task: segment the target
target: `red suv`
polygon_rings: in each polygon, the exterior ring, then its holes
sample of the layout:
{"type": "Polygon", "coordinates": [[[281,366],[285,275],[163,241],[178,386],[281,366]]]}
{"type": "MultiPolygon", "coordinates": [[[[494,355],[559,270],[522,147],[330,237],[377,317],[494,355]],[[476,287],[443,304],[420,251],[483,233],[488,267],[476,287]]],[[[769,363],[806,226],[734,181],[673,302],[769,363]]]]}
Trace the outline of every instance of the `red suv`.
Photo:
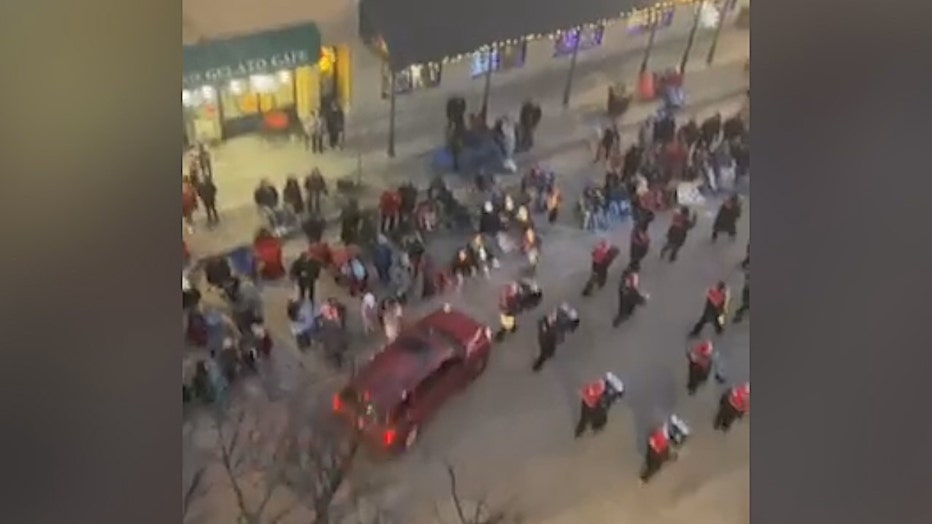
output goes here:
{"type": "Polygon", "coordinates": [[[487,365],[491,346],[491,330],[465,314],[445,307],[423,318],[411,327],[404,329],[397,339],[374,356],[342,390],[333,397],[333,410],[360,431],[364,440],[378,449],[390,452],[400,452],[414,444],[418,436],[420,426],[451,396],[480,375],[487,365]]]}

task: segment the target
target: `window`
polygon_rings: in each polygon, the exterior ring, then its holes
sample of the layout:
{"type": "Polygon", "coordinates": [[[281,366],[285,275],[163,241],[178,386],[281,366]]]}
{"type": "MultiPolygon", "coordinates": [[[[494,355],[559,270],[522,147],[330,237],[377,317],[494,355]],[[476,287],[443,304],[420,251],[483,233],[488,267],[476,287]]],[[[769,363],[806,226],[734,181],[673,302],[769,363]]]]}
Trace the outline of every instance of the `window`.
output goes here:
{"type": "Polygon", "coordinates": [[[588,27],[571,31],[562,34],[555,44],[555,49],[554,56],[556,57],[572,55],[574,47],[579,39],[579,52],[600,46],[602,42],[604,33],[604,27],[600,25],[593,27],[588,27]]]}
{"type": "Polygon", "coordinates": [[[484,51],[478,51],[473,54],[471,66],[471,74],[473,78],[485,75],[488,69],[491,56],[492,71],[497,71],[523,67],[526,57],[526,42],[523,41],[517,44],[498,47],[484,51]]]}
{"type": "Polygon", "coordinates": [[[294,83],[293,76],[290,71],[284,70],[276,74],[262,75],[256,75],[246,78],[232,80],[220,89],[220,99],[223,109],[225,119],[230,120],[269,111],[285,109],[294,105],[294,83]]]}
{"type": "MultiPolygon", "coordinates": [[[[442,69],[441,64],[414,64],[396,73],[395,84],[395,94],[405,94],[416,90],[430,88],[438,86],[441,81],[441,73],[442,69]]],[[[391,75],[388,66],[383,64],[382,71],[382,78],[381,95],[384,100],[390,97],[391,75]]]]}
{"type": "MultiPolygon", "coordinates": [[[[627,33],[630,35],[639,35],[649,33],[651,26],[651,21],[647,10],[634,12],[627,20],[627,33]]],[[[666,28],[672,24],[673,16],[675,11],[675,7],[668,7],[661,13],[657,28],[659,30],[666,28]]]]}

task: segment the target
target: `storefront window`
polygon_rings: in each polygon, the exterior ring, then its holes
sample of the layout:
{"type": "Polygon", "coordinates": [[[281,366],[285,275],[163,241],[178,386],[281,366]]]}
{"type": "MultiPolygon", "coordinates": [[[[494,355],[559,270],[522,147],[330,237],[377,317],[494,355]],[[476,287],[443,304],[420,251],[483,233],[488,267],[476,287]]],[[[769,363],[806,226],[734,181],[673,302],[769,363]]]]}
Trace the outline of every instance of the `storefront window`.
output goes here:
{"type": "Polygon", "coordinates": [[[526,56],[526,42],[522,42],[518,44],[497,47],[489,51],[478,51],[473,54],[471,66],[471,74],[473,78],[485,75],[491,62],[492,71],[497,71],[523,67],[526,56]]]}
{"type": "MultiPolygon", "coordinates": [[[[395,84],[395,94],[405,94],[415,90],[435,87],[439,85],[441,81],[441,76],[442,66],[439,64],[415,64],[396,73],[395,84]]],[[[382,72],[382,85],[381,93],[383,99],[387,99],[390,93],[391,79],[391,75],[387,65],[383,65],[382,72]]]]}
{"type": "Polygon", "coordinates": [[[604,32],[604,27],[600,25],[598,26],[578,29],[564,33],[556,40],[554,55],[556,57],[571,55],[578,39],[579,41],[579,51],[583,51],[600,46],[602,43],[604,32]]]}
{"type": "Polygon", "coordinates": [[[220,89],[220,101],[222,105],[224,120],[232,120],[255,115],[261,112],[286,109],[294,105],[295,101],[293,73],[284,69],[276,74],[260,75],[254,75],[246,79],[233,79],[220,89]]]}
{"type": "MultiPolygon", "coordinates": [[[[630,35],[637,35],[649,33],[651,26],[651,22],[649,12],[645,10],[636,12],[629,17],[627,21],[627,33],[630,35]]],[[[668,7],[661,12],[657,30],[664,29],[672,24],[675,8],[673,7],[668,7]]]]}

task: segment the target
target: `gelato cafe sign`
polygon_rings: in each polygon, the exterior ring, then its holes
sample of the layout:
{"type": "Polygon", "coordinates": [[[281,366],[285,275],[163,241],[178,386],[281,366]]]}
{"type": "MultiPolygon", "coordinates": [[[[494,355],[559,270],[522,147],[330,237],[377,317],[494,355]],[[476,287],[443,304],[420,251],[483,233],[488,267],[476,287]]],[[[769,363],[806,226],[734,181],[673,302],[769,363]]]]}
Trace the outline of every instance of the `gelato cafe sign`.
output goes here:
{"type": "Polygon", "coordinates": [[[292,69],[299,66],[315,62],[310,52],[303,49],[295,49],[287,51],[251,58],[232,60],[228,63],[216,63],[220,60],[208,60],[218,65],[191,70],[186,66],[183,78],[183,86],[191,88],[220,83],[237,78],[244,78],[254,75],[271,73],[285,69],[292,69]]]}

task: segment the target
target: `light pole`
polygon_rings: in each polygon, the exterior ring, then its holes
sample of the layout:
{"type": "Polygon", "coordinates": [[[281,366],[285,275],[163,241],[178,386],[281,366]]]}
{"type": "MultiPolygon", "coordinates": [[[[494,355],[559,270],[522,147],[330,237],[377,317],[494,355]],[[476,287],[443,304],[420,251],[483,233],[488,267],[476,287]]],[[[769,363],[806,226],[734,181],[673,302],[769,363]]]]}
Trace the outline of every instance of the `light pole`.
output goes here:
{"type": "Polygon", "coordinates": [[[484,86],[481,109],[482,122],[487,122],[487,116],[491,79],[493,67],[493,58],[496,48],[493,44],[486,52],[486,66],[484,86]]]}
{"type": "Polygon", "coordinates": [[[713,61],[722,27],[723,27],[727,2],[723,1],[718,11],[718,19],[712,43],[708,53],[706,61],[707,65],[711,65],[713,61]]]}
{"type": "Polygon", "coordinates": [[[685,70],[698,26],[704,2],[697,3],[697,5],[692,26],[688,38],[687,43],[680,65],[680,74],[685,76],[685,70]]]}
{"type": "Polygon", "coordinates": [[[395,158],[395,124],[396,102],[396,72],[390,66],[390,109],[389,122],[388,149],[387,153],[390,158],[395,158]]]}
{"type": "Polygon", "coordinates": [[[652,21],[648,40],[643,57],[639,72],[639,76],[643,76],[646,72],[648,68],[649,59],[655,40],[656,33],[659,23],[659,16],[652,10],[650,15],[652,21]]]}
{"type": "Polygon", "coordinates": [[[569,70],[562,100],[563,107],[568,107],[577,60],[582,34],[582,28],[580,27],[573,30],[576,32],[576,38],[573,47],[569,70]]]}

